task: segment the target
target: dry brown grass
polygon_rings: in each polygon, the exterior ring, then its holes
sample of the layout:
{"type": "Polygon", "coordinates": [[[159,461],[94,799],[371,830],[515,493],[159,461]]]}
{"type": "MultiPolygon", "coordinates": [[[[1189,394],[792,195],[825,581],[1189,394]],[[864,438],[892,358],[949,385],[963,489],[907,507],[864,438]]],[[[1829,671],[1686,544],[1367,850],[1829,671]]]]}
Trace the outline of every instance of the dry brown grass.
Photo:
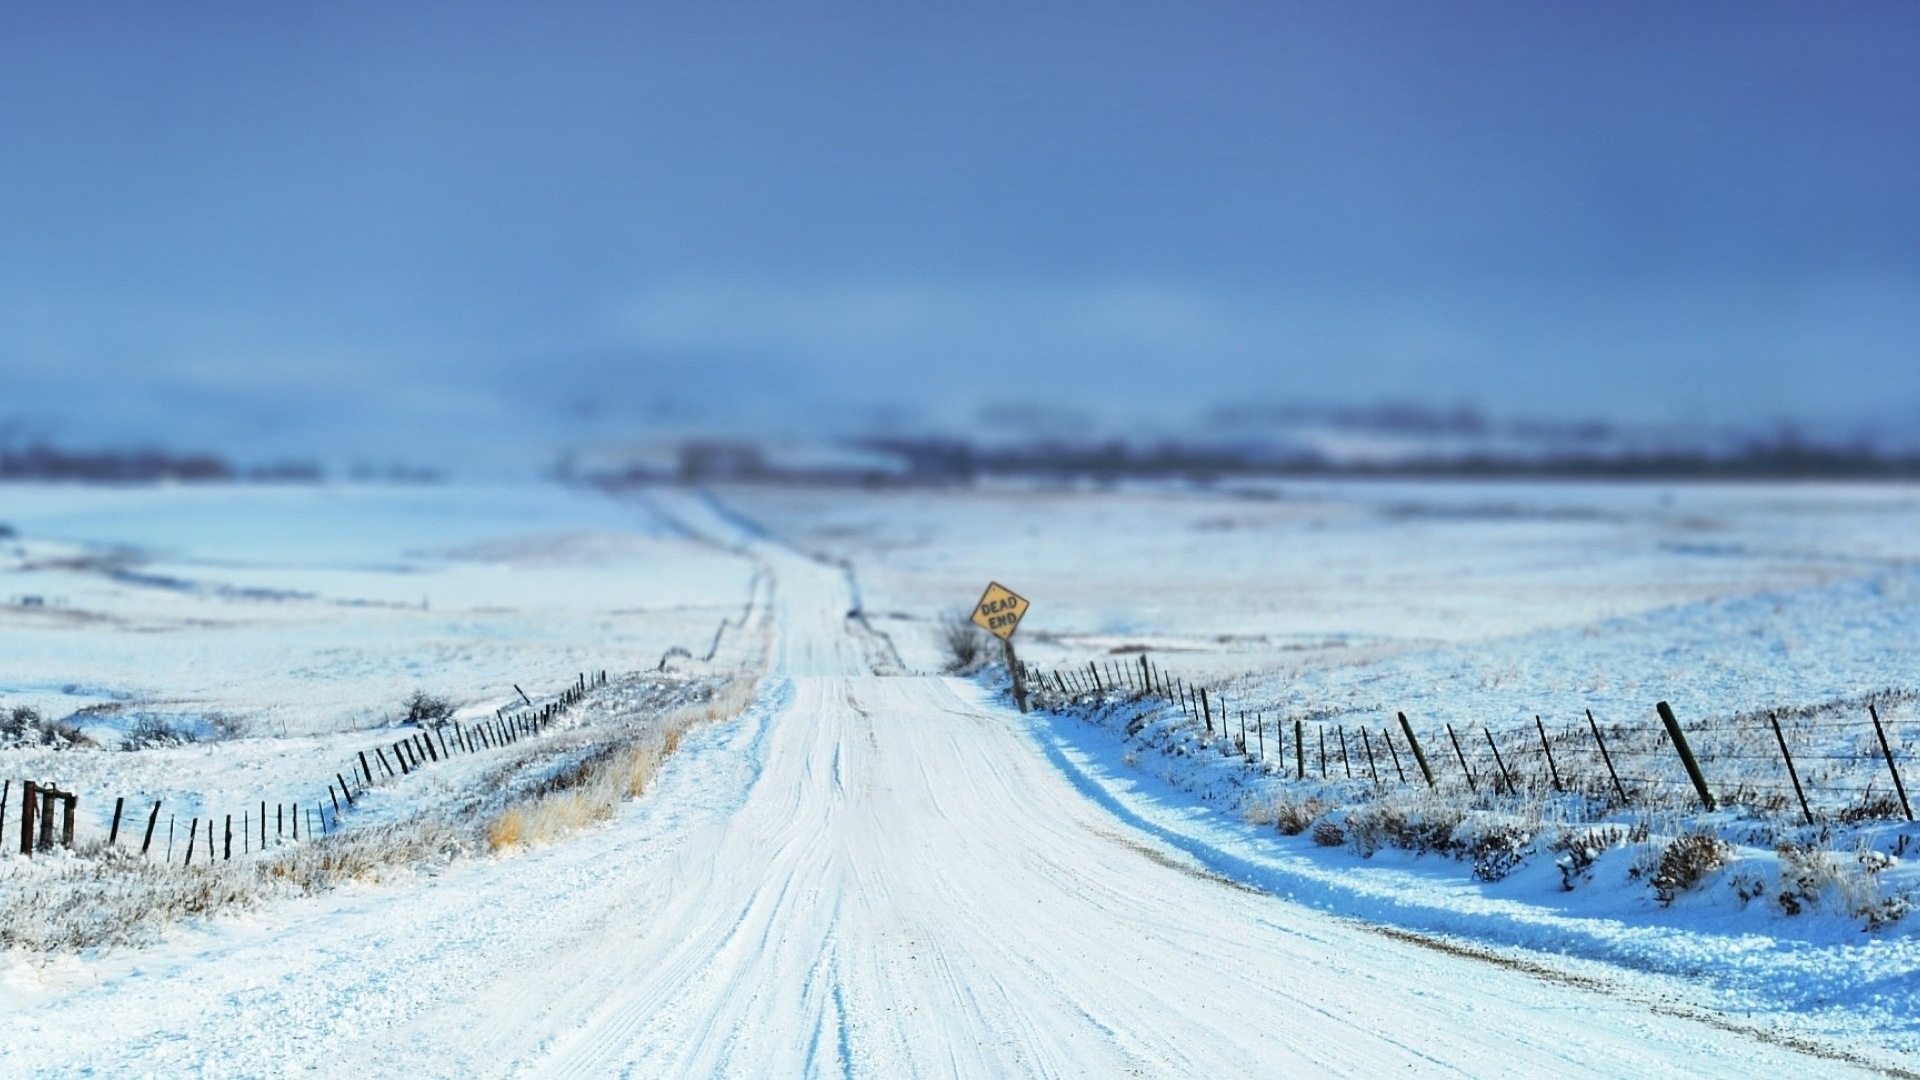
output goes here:
{"type": "Polygon", "coordinates": [[[502,810],[488,824],[485,834],[488,847],[494,851],[549,843],[612,817],[621,803],[644,794],[663,762],[679,750],[685,732],[695,724],[712,722],[736,716],[753,701],[757,683],[742,678],[725,685],[707,701],[671,713],[640,740],[585,759],[571,771],[556,777],[542,792],[502,810]]]}

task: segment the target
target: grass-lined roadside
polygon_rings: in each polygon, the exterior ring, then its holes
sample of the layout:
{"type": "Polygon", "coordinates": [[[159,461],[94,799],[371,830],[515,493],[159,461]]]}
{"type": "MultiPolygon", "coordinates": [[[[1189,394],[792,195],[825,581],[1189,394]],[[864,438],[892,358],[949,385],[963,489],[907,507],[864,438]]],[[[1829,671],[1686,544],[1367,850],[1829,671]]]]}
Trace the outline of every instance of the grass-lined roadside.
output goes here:
{"type": "Polygon", "coordinates": [[[638,707],[512,747],[498,765],[450,801],[406,813],[392,820],[368,822],[240,860],[183,866],[142,859],[135,850],[94,844],[26,859],[0,859],[0,947],[47,953],[145,944],[182,920],[252,907],[268,901],[315,895],[347,883],[403,877],[459,858],[552,842],[613,816],[621,802],[644,793],[663,762],[677,749],[684,733],[697,724],[732,718],[751,704],[759,679],[746,673],[691,679],[631,676],[620,682],[637,697],[638,707]]]}

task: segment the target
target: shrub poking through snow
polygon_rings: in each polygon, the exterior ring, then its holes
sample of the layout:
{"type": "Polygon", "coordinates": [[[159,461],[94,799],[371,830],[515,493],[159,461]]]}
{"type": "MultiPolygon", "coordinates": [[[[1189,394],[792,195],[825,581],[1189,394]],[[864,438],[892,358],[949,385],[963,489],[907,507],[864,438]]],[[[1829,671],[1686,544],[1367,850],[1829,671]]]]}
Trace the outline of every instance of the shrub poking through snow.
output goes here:
{"type": "Polygon", "coordinates": [[[56,749],[69,749],[94,746],[95,742],[73,726],[46,718],[30,707],[15,707],[0,714],[0,746],[13,747],[46,747],[56,749]]]}
{"type": "Polygon", "coordinates": [[[121,738],[121,750],[136,751],[160,747],[176,746],[196,742],[198,738],[197,732],[190,726],[172,724],[164,717],[150,713],[144,713],[136,715],[121,738]]]}
{"type": "Polygon", "coordinates": [[[1554,863],[1562,875],[1562,891],[1572,891],[1577,883],[1589,879],[1595,862],[1607,851],[1631,843],[1643,842],[1646,837],[1645,827],[1630,828],[1619,823],[1564,830],[1548,847],[1559,854],[1554,863]]]}
{"type": "Polygon", "coordinates": [[[1862,850],[1853,860],[1844,859],[1837,853],[1810,843],[1781,842],[1774,848],[1779,860],[1779,881],[1775,901],[1787,915],[1797,915],[1819,906],[1824,896],[1830,896],[1849,914],[1862,920],[1867,929],[1878,929],[1900,919],[1911,907],[1906,896],[1883,896],[1878,875],[1898,862],[1893,856],[1875,850],[1862,850]]]}
{"type": "Polygon", "coordinates": [[[1338,847],[1345,843],[1346,835],[1340,824],[1329,818],[1323,818],[1312,826],[1311,837],[1315,844],[1325,847],[1338,847]]]}
{"type": "Polygon", "coordinates": [[[968,614],[956,612],[944,617],[939,629],[940,643],[946,657],[946,670],[952,674],[970,674],[977,671],[988,663],[991,656],[989,635],[972,622],[968,614]]]}
{"type": "Polygon", "coordinates": [[[1656,896],[1662,905],[1670,905],[1679,894],[1693,889],[1709,874],[1723,866],[1729,861],[1732,848],[1726,841],[1711,833],[1695,831],[1683,834],[1670,841],[1662,852],[1651,880],[1656,896]]]}
{"type": "Polygon", "coordinates": [[[1482,881],[1493,882],[1502,880],[1523,863],[1532,850],[1533,831],[1521,825],[1509,822],[1497,822],[1480,831],[1469,844],[1468,851],[1472,859],[1474,876],[1482,881]]]}
{"type": "Polygon", "coordinates": [[[428,694],[424,690],[416,689],[404,703],[406,710],[406,722],[418,724],[428,724],[450,719],[454,713],[452,707],[446,698],[428,694]]]}

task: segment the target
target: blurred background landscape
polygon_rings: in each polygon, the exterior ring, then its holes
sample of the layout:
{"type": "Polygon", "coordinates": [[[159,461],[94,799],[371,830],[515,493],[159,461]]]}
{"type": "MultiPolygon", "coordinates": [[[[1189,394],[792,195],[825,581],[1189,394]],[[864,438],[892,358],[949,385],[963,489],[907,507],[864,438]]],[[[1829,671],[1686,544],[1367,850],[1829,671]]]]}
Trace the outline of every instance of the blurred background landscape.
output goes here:
{"type": "Polygon", "coordinates": [[[1170,4],[1081,5],[649,4],[10,5],[0,23],[0,476],[90,478],[756,477],[957,482],[993,475],[1214,476],[1246,472],[1920,476],[1920,9],[1913,5],[1392,3],[1170,4]]]}

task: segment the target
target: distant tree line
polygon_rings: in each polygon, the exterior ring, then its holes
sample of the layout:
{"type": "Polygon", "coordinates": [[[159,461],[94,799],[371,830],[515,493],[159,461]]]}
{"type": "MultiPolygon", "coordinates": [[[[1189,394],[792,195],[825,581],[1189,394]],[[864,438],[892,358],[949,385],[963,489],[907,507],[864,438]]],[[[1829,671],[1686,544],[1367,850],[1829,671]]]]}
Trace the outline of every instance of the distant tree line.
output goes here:
{"type": "Polygon", "coordinates": [[[22,447],[0,447],[0,479],[112,483],[143,483],[163,481],[206,482],[316,482],[324,478],[319,465],[302,462],[283,462],[239,468],[217,454],[203,453],[180,454],[151,448],[90,451],[63,450],[43,443],[22,447]]]}

